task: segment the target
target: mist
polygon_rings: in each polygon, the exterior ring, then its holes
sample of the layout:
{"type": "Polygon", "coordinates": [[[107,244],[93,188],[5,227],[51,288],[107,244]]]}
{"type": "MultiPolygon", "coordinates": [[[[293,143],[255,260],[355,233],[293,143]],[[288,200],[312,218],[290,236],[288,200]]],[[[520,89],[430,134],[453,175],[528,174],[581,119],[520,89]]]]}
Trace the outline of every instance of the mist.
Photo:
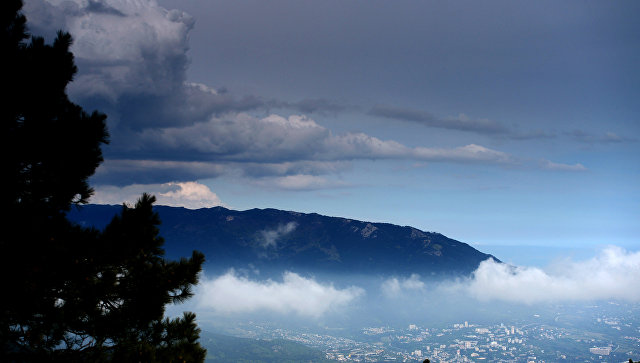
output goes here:
{"type": "Polygon", "coordinates": [[[311,278],[306,278],[293,272],[284,272],[281,281],[276,281],[269,279],[265,281],[259,281],[239,274],[232,270],[225,274],[211,279],[205,277],[198,288],[197,301],[197,308],[223,314],[252,312],[263,310],[289,315],[290,314],[306,317],[316,318],[352,303],[364,294],[364,289],[357,287],[350,287],[342,289],[335,288],[331,283],[321,283],[311,278]]]}
{"type": "Polygon", "coordinates": [[[557,261],[545,269],[533,267],[513,266],[497,263],[492,260],[483,261],[468,281],[458,283],[448,288],[457,289],[480,301],[498,300],[526,304],[549,302],[614,300],[633,302],[640,302],[640,290],[636,287],[640,286],[640,252],[630,252],[615,246],[609,246],[601,251],[598,255],[588,260],[578,261],[567,259],[557,261]]]}
{"type": "Polygon", "coordinates": [[[463,321],[482,323],[537,317],[552,320],[557,316],[558,306],[587,306],[597,303],[616,301],[634,304],[640,302],[640,252],[631,252],[614,246],[601,249],[597,255],[585,260],[561,260],[544,268],[508,265],[486,259],[468,278],[444,279],[422,276],[416,273],[405,276],[385,276],[314,274],[284,270],[279,277],[261,275],[260,271],[248,269],[233,269],[221,274],[208,274],[204,271],[193,299],[185,305],[169,307],[169,313],[185,310],[195,311],[204,329],[212,329],[232,333],[240,325],[249,323],[294,328],[353,330],[368,326],[405,326],[409,324],[423,324],[429,326],[440,326],[463,321]]]}

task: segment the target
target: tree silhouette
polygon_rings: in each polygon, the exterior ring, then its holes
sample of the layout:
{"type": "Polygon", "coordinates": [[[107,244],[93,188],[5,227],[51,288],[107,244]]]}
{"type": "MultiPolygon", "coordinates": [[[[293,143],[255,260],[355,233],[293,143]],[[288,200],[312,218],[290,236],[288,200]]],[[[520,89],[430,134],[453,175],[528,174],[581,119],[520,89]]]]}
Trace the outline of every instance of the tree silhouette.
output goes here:
{"type": "Polygon", "coordinates": [[[173,320],[163,318],[165,305],[189,298],[204,259],[202,253],[194,252],[191,258],[173,262],[164,260],[163,239],[158,234],[159,217],[153,211],[154,196],[143,195],[134,207],[123,206],[122,212],[102,231],[74,225],[66,219],[66,213],[75,205],[86,203],[93,192],[87,180],[103,160],[101,146],[107,143],[106,116],[98,112],[88,113],[68,99],[66,89],[77,70],[70,50],[70,34],[59,32],[52,45],[45,44],[44,38],[30,36],[27,32],[26,19],[21,13],[22,2],[18,0],[3,0],[0,6],[0,46],[3,51],[1,125],[2,169],[8,184],[1,196],[6,213],[2,220],[0,277],[4,291],[0,304],[0,361],[39,361],[43,360],[92,361],[203,361],[205,352],[198,343],[199,332],[192,312],[173,320]]]}

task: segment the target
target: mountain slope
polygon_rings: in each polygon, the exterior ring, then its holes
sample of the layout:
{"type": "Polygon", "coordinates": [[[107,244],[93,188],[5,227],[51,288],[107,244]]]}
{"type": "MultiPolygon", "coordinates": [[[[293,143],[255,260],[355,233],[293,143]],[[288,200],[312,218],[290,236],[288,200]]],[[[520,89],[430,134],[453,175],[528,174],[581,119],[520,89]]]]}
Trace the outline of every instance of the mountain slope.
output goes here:
{"type": "MultiPolygon", "coordinates": [[[[165,249],[169,258],[188,256],[194,248],[206,254],[208,271],[252,267],[268,272],[280,272],[285,269],[298,271],[365,274],[378,273],[417,273],[423,275],[453,275],[470,273],[484,260],[493,256],[481,252],[466,244],[437,233],[383,223],[372,223],[342,218],[324,216],[314,213],[308,214],[272,209],[255,209],[244,211],[237,211],[219,207],[192,210],[174,207],[156,206],[162,222],[160,233],[165,239],[165,249]]],[[[69,213],[70,219],[84,225],[91,225],[101,228],[120,210],[121,206],[88,205],[69,213]]]]}
{"type": "Polygon", "coordinates": [[[238,363],[242,362],[263,363],[278,362],[276,363],[295,362],[329,362],[322,351],[308,347],[296,342],[281,339],[271,340],[261,340],[245,338],[240,338],[211,333],[203,331],[200,337],[200,342],[207,350],[207,356],[205,362],[210,363],[238,363]]]}

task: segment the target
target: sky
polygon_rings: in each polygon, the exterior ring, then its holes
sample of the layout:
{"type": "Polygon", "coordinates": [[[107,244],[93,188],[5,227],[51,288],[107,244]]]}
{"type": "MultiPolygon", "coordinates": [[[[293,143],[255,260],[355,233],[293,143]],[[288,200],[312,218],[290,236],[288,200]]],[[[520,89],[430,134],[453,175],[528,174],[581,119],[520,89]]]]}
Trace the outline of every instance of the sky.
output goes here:
{"type": "Polygon", "coordinates": [[[30,31],[51,41],[59,28],[70,32],[74,39],[73,50],[79,71],[67,90],[71,99],[86,109],[105,111],[112,142],[103,148],[105,160],[91,180],[96,192],[90,202],[116,204],[133,201],[145,191],[157,195],[159,204],[199,208],[219,205],[234,209],[273,208],[411,226],[441,233],[507,260],[532,264],[549,262],[550,256],[573,255],[610,245],[633,251],[640,250],[640,44],[639,1],[550,1],[396,1],[118,0],[23,0],[30,31]]]}

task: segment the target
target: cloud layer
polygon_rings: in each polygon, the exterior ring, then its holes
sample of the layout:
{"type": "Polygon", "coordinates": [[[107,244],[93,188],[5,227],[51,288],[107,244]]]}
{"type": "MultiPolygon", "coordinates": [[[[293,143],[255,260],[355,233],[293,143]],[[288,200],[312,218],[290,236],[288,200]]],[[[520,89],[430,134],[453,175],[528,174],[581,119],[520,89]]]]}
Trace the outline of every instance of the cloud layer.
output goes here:
{"type": "Polygon", "coordinates": [[[207,311],[224,314],[233,313],[245,313],[259,311],[271,311],[286,314],[294,314],[305,317],[317,318],[328,312],[344,307],[365,294],[363,289],[355,287],[343,289],[338,289],[329,284],[322,284],[311,278],[306,278],[292,272],[285,272],[281,282],[271,280],[263,281],[252,280],[246,277],[240,276],[233,271],[213,279],[206,279],[199,284],[196,294],[198,308],[207,311]]]}
{"type": "Polygon", "coordinates": [[[597,256],[589,260],[576,262],[568,260],[559,262],[547,270],[533,267],[520,267],[497,263],[492,260],[484,261],[474,273],[471,280],[458,284],[456,288],[466,292],[480,301],[498,300],[528,304],[544,302],[573,301],[612,300],[640,301],[640,252],[630,252],[618,247],[608,247],[597,256]]]}
{"type": "Polygon", "coordinates": [[[25,11],[36,33],[51,35],[61,27],[72,34],[74,41],[72,48],[80,72],[68,89],[71,97],[90,109],[96,108],[108,114],[110,130],[124,139],[128,130],[138,130],[150,127],[186,125],[205,120],[213,114],[252,109],[263,106],[265,102],[256,97],[235,97],[223,90],[217,90],[202,84],[186,81],[186,72],[188,65],[189,34],[196,22],[190,15],[182,11],[165,9],[152,0],[99,0],[91,1],[73,0],[69,1],[33,0],[26,3],[25,11]]]}
{"type": "Polygon", "coordinates": [[[424,282],[421,281],[419,275],[413,274],[408,278],[400,278],[395,277],[385,280],[381,285],[381,290],[385,296],[392,298],[401,296],[406,292],[419,292],[424,290],[425,286],[424,282]]]}
{"type": "Polygon", "coordinates": [[[240,273],[234,270],[215,277],[203,277],[196,290],[193,307],[198,313],[231,316],[257,312],[316,319],[350,311],[368,314],[379,314],[386,309],[395,309],[401,306],[402,312],[410,315],[435,304],[443,304],[443,310],[460,308],[456,304],[470,304],[500,302],[524,306],[546,303],[589,303],[599,301],[625,301],[635,303],[640,302],[640,293],[637,288],[640,281],[640,252],[629,252],[614,245],[601,251],[599,255],[589,260],[575,261],[565,260],[547,268],[511,266],[490,260],[482,262],[471,278],[465,280],[447,281],[423,279],[417,273],[406,277],[390,277],[381,281],[373,276],[365,278],[346,275],[340,278],[340,283],[351,285],[346,288],[337,288],[331,283],[291,272],[284,272],[280,281],[251,278],[249,273],[240,273]],[[444,306],[449,302],[455,305],[444,306]]]}
{"type": "MultiPolygon", "coordinates": [[[[80,70],[69,90],[71,96],[86,108],[102,110],[108,114],[113,143],[105,150],[106,160],[92,181],[102,185],[163,184],[171,182],[185,182],[231,174],[253,179],[255,185],[297,190],[306,190],[339,187],[346,184],[321,176],[339,173],[350,163],[357,160],[412,160],[433,162],[511,165],[522,162],[508,153],[474,143],[444,147],[410,146],[394,140],[380,138],[365,132],[335,133],[305,115],[264,115],[270,108],[308,113],[334,113],[356,109],[339,101],[322,98],[309,98],[294,102],[273,100],[255,96],[236,96],[223,88],[217,89],[201,83],[187,81],[189,35],[195,24],[194,18],[182,11],[165,9],[153,0],[117,0],[74,1],[34,0],[26,3],[25,10],[35,33],[51,35],[61,26],[74,36],[73,50],[80,70]]],[[[503,134],[509,132],[504,125],[487,119],[471,119],[463,115],[451,118],[437,118],[429,113],[386,106],[375,106],[369,113],[378,116],[422,123],[434,127],[488,134],[503,134]]],[[[561,164],[549,163],[546,168],[566,170],[561,164]]]]}
{"type": "Polygon", "coordinates": [[[376,105],[368,112],[372,115],[392,119],[419,123],[431,127],[488,134],[506,134],[511,131],[505,126],[497,122],[486,119],[471,119],[463,113],[456,117],[440,118],[428,112],[424,111],[384,105],[376,105]]]}
{"type": "Polygon", "coordinates": [[[238,162],[253,162],[332,161],[363,159],[411,159],[438,162],[475,162],[499,164],[516,162],[514,158],[506,153],[473,144],[451,148],[409,147],[392,140],[385,140],[363,133],[353,133],[335,134],[306,116],[300,115],[293,115],[286,117],[275,115],[259,118],[244,113],[222,118],[216,118],[187,127],[177,127],[147,130],[140,135],[142,146],[145,150],[157,150],[158,153],[171,151],[175,153],[180,152],[190,155],[199,155],[203,159],[211,159],[238,162]]]}
{"type": "Polygon", "coordinates": [[[491,259],[482,262],[471,278],[455,281],[436,282],[436,286],[423,282],[417,274],[404,278],[394,277],[384,280],[379,289],[388,298],[399,298],[434,293],[445,295],[450,294],[461,294],[483,302],[496,301],[523,304],[532,304],[554,302],[584,302],[602,300],[617,300],[635,302],[640,302],[640,291],[636,288],[640,283],[640,252],[631,252],[615,246],[609,246],[601,251],[598,255],[590,259],[581,261],[561,260],[546,268],[519,266],[498,263],[491,259]]]}

